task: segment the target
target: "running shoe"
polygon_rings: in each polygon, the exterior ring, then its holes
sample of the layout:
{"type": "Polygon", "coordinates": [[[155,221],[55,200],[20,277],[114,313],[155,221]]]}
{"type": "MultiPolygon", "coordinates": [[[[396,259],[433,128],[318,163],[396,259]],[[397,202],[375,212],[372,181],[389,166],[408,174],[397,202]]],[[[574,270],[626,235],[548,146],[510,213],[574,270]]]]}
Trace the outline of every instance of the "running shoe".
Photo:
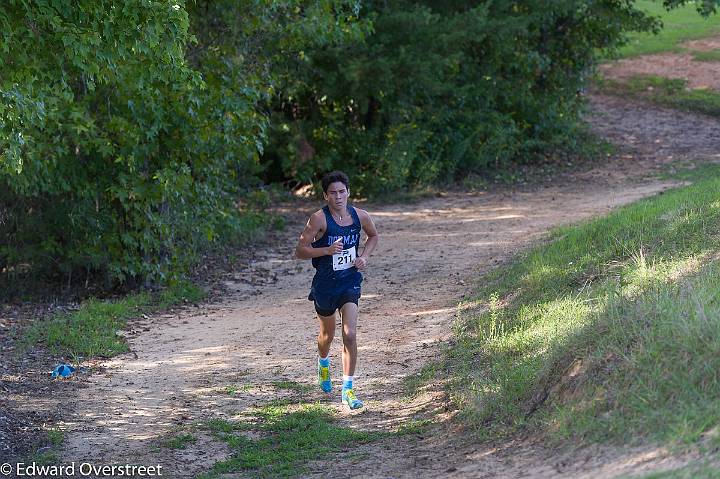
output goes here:
{"type": "Polygon", "coordinates": [[[341,397],[342,397],[342,402],[348,406],[351,410],[358,409],[363,407],[363,402],[356,398],[353,389],[349,388],[350,389],[343,389],[341,397]]]}
{"type": "Polygon", "coordinates": [[[330,377],[329,365],[323,367],[318,360],[318,382],[322,390],[327,393],[330,393],[332,389],[332,385],[330,377]]]}

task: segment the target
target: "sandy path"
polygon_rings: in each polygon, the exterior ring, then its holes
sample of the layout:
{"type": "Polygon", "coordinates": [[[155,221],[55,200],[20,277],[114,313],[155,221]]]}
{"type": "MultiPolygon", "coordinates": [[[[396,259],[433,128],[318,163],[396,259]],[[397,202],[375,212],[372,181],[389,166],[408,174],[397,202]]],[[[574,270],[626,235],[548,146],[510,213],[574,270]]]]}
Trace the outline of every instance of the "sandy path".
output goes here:
{"type": "MultiPolygon", "coordinates": [[[[636,179],[639,173],[651,171],[666,161],[687,157],[697,150],[711,158],[719,129],[715,121],[600,98],[595,100],[593,121],[603,135],[627,145],[608,164],[534,190],[505,193],[455,194],[404,205],[366,205],[376,221],[382,239],[366,275],[358,335],[360,360],[357,389],[368,406],[359,414],[344,412],[334,394],[332,398],[346,426],[390,431],[412,416],[445,406],[438,396],[424,396],[412,404],[401,403],[403,379],[440,354],[440,343],[448,337],[456,305],[481,274],[544,235],[551,227],[606,213],[613,208],[670,187],[670,182],[636,179]],[[660,135],[666,150],[661,159],[647,153],[660,135]],[[628,134],[637,141],[628,144],[622,139],[628,134]]],[[[91,376],[63,427],[68,431],[62,460],[107,463],[162,464],[165,477],[192,477],[228,454],[223,445],[203,436],[184,451],[152,448],[174,428],[217,417],[228,418],[244,410],[288,394],[273,386],[274,381],[287,380],[314,385],[316,320],[306,296],[312,274],[310,263],[293,260],[292,253],[305,217],[319,205],[308,203],[306,211],[294,215],[278,245],[259,252],[248,270],[227,278],[228,293],[223,301],[136,322],[128,339],[132,353],[106,362],[102,373],[91,376]],[[243,389],[233,396],[222,392],[228,385],[243,389]]],[[[364,446],[364,457],[355,460],[357,477],[515,477],[526,473],[534,476],[603,477],[660,466],[665,453],[649,449],[625,450],[592,449],[580,454],[555,453],[549,460],[542,447],[525,442],[480,447],[459,437],[450,439],[448,426],[439,426],[437,433],[413,442],[402,439],[364,446]]],[[[314,468],[320,478],[344,462],[341,456],[314,468]]],[[[339,377],[340,341],[337,337],[332,349],[334,379],[339,377]]],[[[320,392],[312,392],[305,399],[328,401],[320,392]]]]}

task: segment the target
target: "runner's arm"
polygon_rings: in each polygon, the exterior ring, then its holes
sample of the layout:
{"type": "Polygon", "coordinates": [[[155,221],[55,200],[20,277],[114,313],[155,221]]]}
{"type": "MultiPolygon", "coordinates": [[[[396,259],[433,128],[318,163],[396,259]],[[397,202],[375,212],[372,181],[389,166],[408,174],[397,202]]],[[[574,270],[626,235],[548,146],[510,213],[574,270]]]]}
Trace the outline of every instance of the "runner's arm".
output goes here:
{"type": "Polygon", "coordinates": [[[362,270],[366,267],[369,257],[377,246],[379,239],[378,233],[373,221],[370,216],[366,211],[358,209],[359,217],[363,230],[367,234],[367,239],[364,246],[362,254],[358,256],[355,261],[355,266],[360,270],[362,270]]]}
{"type": "Polygon", "coordinates": [[[295,252],[297,258],[302,259],[310,259],[327,255],[342,251],[342,243],[336,242],[329,246],[316,248],[312,247],[312,242],[326,227],[324,219],[324,215],[320,215],[316,213],[310,217],[305,228],[301,234],[295,252]]]}

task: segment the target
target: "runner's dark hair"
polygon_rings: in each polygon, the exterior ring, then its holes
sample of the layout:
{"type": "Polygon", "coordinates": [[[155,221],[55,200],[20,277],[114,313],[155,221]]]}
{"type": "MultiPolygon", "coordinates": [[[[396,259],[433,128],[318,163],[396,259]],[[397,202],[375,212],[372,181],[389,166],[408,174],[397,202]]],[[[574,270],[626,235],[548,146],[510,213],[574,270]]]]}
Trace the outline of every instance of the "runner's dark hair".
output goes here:
{"type": "Polygon", "coordinates": [[[326,194],[331,183],[338,182],[342,182],[348,190],[349,188],[349,178],[344,172],[336,170],[328,173],[323,176],[321,183],[323,190],[326,194]]]}

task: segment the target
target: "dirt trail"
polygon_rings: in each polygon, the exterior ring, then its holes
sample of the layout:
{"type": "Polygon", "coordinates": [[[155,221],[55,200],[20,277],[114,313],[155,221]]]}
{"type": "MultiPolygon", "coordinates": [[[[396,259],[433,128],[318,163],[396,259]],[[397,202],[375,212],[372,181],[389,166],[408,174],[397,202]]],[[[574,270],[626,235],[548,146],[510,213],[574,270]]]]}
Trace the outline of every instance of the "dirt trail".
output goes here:
{"type": "MultiPolygon", "coordinates": [[[[428,394],[411,404],[402,403],[402,379],[439,355],[441,342],[448,338],[457,303],[471,289],[481,274],[543,236],[551,227],[606,213],[612,208],[671,187],[671,182],[648,179],[648,174],[672,159],[716,159],[720,125],[712,120],[601,97],[594,97],[591,121],[602,135],[624,146],[608,163],[581,174],[558,178],[557,184],[507,193],[454,193],[412,204],[369,205],[382,239],[366,273],[358,334],[360,361],[357,374],[357,390],[368,406],[358,414],[342,410],[335,393],[330,399],[313,389],[304,400],[329,402],[337,407],[344,425],[370,430],[392,430],[407,419],[433,411],[443,411],[444,398],[428,394]]],[[[229,453],[223,445],[204,436],[184,450],[157,448],[158,439],[183,426],[213,418],[229,418],[246,409],[291,394],[276,387],[280,379],[314,386],[316,320],[306,295],[312,275],[311,264],[291,258],[305,217],[320,205],[309,204],[288,223],[286,236],[269,249],[259,252],[248,270],[226,278],[228,294],[220,301],[135,323],[127,338],[132,352],[105,362],[103,372],[92,375],[62,427],[67,431],[63,462],[163,464],[163,477],[193,477],[229,453]],[[229,386],[240,389],[234,396],[223,391],[229,386]]],[[[401,438],[365,446],[353,461],[357,477],[516,477],[523,475],[542,477],[605,477],[662,466],[667,454],[652,449],[622,450],[596,448],[575,452],[551,452],[529,441],[484,447],[454,438],[448,425],[440,425],[436,433],[412,442],[401,438]]],[[[313,466],[315,476],[324,477],[344,466],[342,455],[313,466]]],[[[340,379],[340,341],[337,337],[332,350],[334,380],[340,379]]]]}

